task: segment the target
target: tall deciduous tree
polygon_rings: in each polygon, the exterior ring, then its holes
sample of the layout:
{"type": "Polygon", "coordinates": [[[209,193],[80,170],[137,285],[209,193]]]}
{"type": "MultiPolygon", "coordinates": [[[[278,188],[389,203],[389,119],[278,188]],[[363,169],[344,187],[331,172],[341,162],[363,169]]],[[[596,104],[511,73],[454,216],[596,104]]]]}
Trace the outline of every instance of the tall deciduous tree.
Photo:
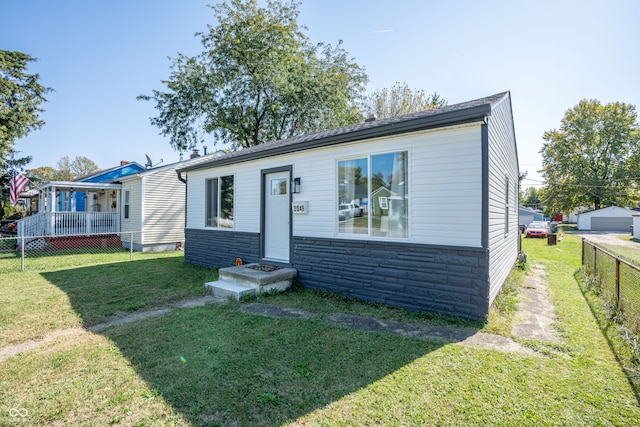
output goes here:
{"type": "Polygon", "coordinates": [[[393,117],[425,110],[439,108],[446,105],[448,102],[435,92],[427,95],[426,91],[418,89],[412,89],[405,83],[396,82],[391,88],[384,88],[376,91],[367,97],[364,106],[365,110],[368,115],[374,114],[378,119],[393,117]]]}
{"type": "Polygon", "coordinates": [[[637,114],[633,105],[618,102],[602,105],[598,100],[582,100],[574,107],[566,112],[559,130],[553,129],[544,133],[542,172],[547,182],[543,201],[548,209],[566,212],[580,206],[589,206],[595,209],[613,205],[630,205],[638,202],[637,184],[640,172],[633,159],[640,155],[640,128],[637,121],[637,114]]]}
{"type": "Polygon", "coordinates": [[[56,174],[56,179],[61,180],[69,180],[87,175],[99,170],[99,166],[85,156],[76,156],[72,161],[68,156],[64,156],[55,164],[58,170],[56,174]]]}
{"type": "Polygon", "coordinates": [[[16,140],[43,126],[44,122],[39,116],[42,111],[41,104],[46,101],[45,95],[53,89],[42,86],[39,82],[39,75],[26,73],[29,63],[36,60],[31,56],[20,52],[0,50],[0,162],[5,163],[13,149],[16,140]]]}
{"type": "Polygon", "coordinates": [[[43,166],[35,168],[26,170],[25,173],[27,176],[34,184],[39,185],[45,182],[50,181],[54,181],[63,180],[65,179],[60,179],[60,171],[52,167],[48,166],[43,166]]]}
{"type": "Polygon", "coordinates": [[[165,81],[168,91],[153,90],[153,96],[143,95],[138,99],[154,101],[160,115],[150,120],[169,140],[174,148],[181,151],[190,150],[202,141],[206,134],[212,134],[218,142],[228,143],[238,149],[322,129],[354,123],[361,119],[358,103],[367,80],[364,70],[348,57],[340,42],[337,46],[323,44],[313,45],[297,23],[299,2],[284,3],[278,0],[266,0],[266,7],[260,7],[256,0],[228,0],[211,7],[218,23],[200,35],[204,51],[196,57],[189,57],[181,54],[174,60],[170,77],[165,81]]]}
{"type": "Polygon", "coordinates": [[[76,156],[71,164],[71,171],[75,177],[82,177],[90,174],[99,170],[99,166],[87,157],[81,156],[76,156]]]}
{"type": "Polygon", "coordinates": [[[535,187],[528,187],[523,193],[520,197],[520,205],[532,208],[537,209],[541,208],[541,204],[539,192],[535,187]]]}

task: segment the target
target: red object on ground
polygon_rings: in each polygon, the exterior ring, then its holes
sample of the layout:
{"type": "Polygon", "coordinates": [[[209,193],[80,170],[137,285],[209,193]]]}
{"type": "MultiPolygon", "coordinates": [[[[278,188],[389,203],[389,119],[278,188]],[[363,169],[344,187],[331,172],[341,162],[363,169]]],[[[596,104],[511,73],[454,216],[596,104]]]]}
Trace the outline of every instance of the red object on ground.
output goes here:
{"type": "Polygon", "coordinates": [[[543,225],[533,224],[533,223],[527,228],[526,233],[526,237],[539,237],[544,238],[548,237],[549,233],[549,228],[543,225]]]}

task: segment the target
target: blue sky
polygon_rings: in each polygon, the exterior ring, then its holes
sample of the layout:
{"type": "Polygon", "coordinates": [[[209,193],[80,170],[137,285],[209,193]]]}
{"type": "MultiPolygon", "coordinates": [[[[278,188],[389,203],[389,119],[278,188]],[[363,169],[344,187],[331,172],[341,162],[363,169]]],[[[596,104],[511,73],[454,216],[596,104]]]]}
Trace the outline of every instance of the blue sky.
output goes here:
{"type": "MultiPolygon", "coordinates": [[[[299,23],[308,26],[307,34],[313,42],[344,43],[343,47],[368,72],[370,92],[403,81],[413,88],[439,93],[452,104],[511,90],[521,172],[529,171],[525,186],[540,184],[542,132],[558,127],[565,111],[584,99],[597,99],[604,103],[619,101],[640,107],[639,2],[634,0],[584,1],[449,1],[304,0],[299,23]]],[[[160,81],[169,77],[170,58],[182,53],[193,56],[202,49],[196,34],[215,22],[206,0],[113,0],[109,1],[63,0],[1,0],[0,9],[4,21],[0,27],[0,49],[22,51],[39,59],[29,70],[40,74],[42,83],[56,90],[48,96],[43,128],[18,141],[16,149],[34,158],[29,167],[52,166],[62,157],[88,156],[102,168],[116,166],[122,159],[145,163],[145,153],[156,163],[163,159],[165,164],[178,161],[179,155],[148,121],[155,113],[152,102],[137,101],[135,96],[164,88],[160,81]]]]}

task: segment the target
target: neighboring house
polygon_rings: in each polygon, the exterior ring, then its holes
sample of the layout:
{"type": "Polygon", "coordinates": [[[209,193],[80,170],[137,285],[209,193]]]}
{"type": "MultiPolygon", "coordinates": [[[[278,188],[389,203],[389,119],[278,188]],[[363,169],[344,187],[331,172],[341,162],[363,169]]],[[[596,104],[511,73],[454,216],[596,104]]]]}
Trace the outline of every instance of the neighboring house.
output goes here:
{"type": "Polygon", "coordinates": [[[120,187],[115,181],[124,176],[144,170],[143,166],[135,162],[122,161],[119,166],[99,171],[72,181],[51,181],[43,183],[38,189],[37,195],[31,197],[30,212],[36,212],[18,222],[18,236],[53,236],[75,234],[104,233],[115,233],[120,231],[119,213],[120,187]]]}
{"type": "Polygon", "coordinates": [[[180,181],[175,170],[209,160],[218,153],[207,156],[197,156],[194,152],[194,157],[188,160],[149,169],[129,175],[120,179],[122,195],[120,221],[122,234],[121,239],[124,247],[129,248],[133,237],[133,250],[143,252],[152,252],[181,249],[184,245],[185,209],[185,183],[180,181]]]}
{"type": "Polygon", "coordinates": [[[544,221],[544,217],[542,213],[535,210],[529,207],[519,206],[518,211],[519,220],[519,224],[523,224],[527,226],[534,221],[544,221]]]}
{"type": "Polygon", "coordinates": [[[185,234],[185,260],[190,263],[213,267],[233,266],[238,257],[245,263],[258,262],[297,268],[299,282],[306,287],[339,292],[344,295],[416,310],[426,310],[478,319],[486,318],[490,307],[513,266],[518,254],[518,162],[510,95],[506,92],[477,100],[389,119],[377,120],[259,145],[177,171],[187,182],[187,216],[185,234]],[[355,189],[355,185],[366,185],[369,202],[378,188],[385,187],[393,201],[394,218],[372,208],[361,217],[339,220],[339,206],[355,189]]]}
{"type": "Polygon", "coordinates": [[[579,214],[577,217],[577,226],[578,230],[589,231],[620,231],[629,232],[633,222],[632,215],[636,212],[626,208],[613,206],[579,214]]]}
{"type": "Polygon", "coordinates": [[[384,215],[388,215],[389,205],[389,200],[392,194],[390,190],[384,187],[380,187],[371,192],[371,202],[370,204],[371,214],[377,217],[381,217],[384,215]]]}

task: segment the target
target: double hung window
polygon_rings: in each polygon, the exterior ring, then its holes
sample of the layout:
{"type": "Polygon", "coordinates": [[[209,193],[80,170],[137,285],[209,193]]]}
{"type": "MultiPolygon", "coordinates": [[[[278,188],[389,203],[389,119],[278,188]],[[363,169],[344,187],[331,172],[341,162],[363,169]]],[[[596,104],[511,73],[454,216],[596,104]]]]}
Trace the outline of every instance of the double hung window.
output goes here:
{"type": "Polygon", "coordinates": [[[124,193],[124,204],[123,202],[124,208],[124,219],[129,219],[130,217],[130,190],[125,190],[124,193]]]}
{"type": "Polygon", "coordinates": [[[506,237],[509,233],[509,220],[510,198],[510,188],[509,177],[505,175],[505,200],[504,211],[505,231],[505,235],[506,237]]]}

